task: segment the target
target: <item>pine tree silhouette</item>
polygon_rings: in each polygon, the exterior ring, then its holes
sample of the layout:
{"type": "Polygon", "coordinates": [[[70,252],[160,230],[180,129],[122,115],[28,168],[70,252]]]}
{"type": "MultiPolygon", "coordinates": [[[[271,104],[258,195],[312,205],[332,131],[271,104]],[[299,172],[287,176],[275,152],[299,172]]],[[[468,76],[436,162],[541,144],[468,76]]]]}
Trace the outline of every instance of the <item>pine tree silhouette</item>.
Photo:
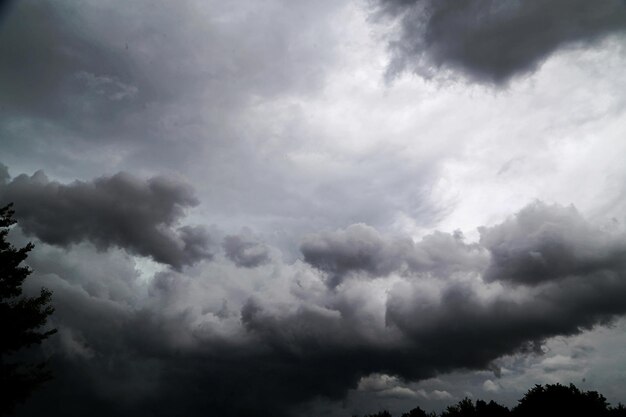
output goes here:
{"type": "Polygon", "coordinates": [[[0,209],[0,394],[0,415],[11,413],[16,405],[24,401],[40,385],[51,378],[51,374],[46,368],[44,363],[31,363],[18,356],[24,349],[39,344],[57,330],[41,330],[54,310],[50,304],[51,292],[43,288],[38,296],[28,297],[23,295],[22,284],[32,271],[28,266],[20,266],[34,246],[31,242],[18,250],[7,241],[8,230],[17,222],[13,219],[12,203],[0,209]]]}

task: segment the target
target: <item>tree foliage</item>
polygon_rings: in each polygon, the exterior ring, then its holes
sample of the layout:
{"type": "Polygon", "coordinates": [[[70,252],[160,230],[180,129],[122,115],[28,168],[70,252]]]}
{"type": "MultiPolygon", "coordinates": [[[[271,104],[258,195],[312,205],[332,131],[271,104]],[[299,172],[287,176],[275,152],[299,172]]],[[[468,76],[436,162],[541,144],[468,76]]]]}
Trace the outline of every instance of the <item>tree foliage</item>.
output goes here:
{"type": "Polygon", "coordinates": [[[436,417],[436,413],[428,413],[418,406],[411,410],[406,413],[403,413],[401,417],[436,417]]]}
{"type": "Polygon", "coordinates": [[[16,222],[13,218],[14,212],[11,204],[0,208],[0,390],[2,394],[0,402],[0,414],[10,413],[18,403],[22,402],[41,384],[51,378],[50,372],[46,369],[45,363],[32,363],[22,357],[26,348],[38,345],[57,330],[41,330],[54,310],[50,303],[52,293],[43,287],[38,296],[31,297],[23,295],[22,285],[32,271],[29,267],[21,265],[34,246],[31,242],[21,248],[16,248],[7,241],[9,230],[16,222]]]}
{"type": "Polygon", "coordinates": [[[368,415],[368,416],[365,417],[392,417],[391,413],[390,413],[386,410],[384,410],[377,413],[368,415]]]}
{"type": "MultiPolygon", "coordinates": [[[[445,410],[438,414],[434,412],[426,413],[422,408],[417,407],[408,412],[401,415],[401,417],[547,417],[570,416],[609,417],[626,417],[626,408],[621,403],[616,407],[611,407],[604,396],[595,391],[582,391],[572,384],[566,386],[558,384],[537,385],[529,390],[512,410],[493,401],[487,402],[479,399],[475,403],[469,398],[465,398],[453,405],[448,406],[445,410]]],[[[387,411],[365,417],[392,417],[387,411]]]]}
{"type": "Polygon", "coordinates": [[[514,416],[523,416],[532,415],[538,417],[560,415],[604,416],[608,415],[608,404],[604,396],[595,391],[582,392],[572,384],[566,386],[558,384],[544,386],[537,385],[528,391],[513,411],[514,416]]]}

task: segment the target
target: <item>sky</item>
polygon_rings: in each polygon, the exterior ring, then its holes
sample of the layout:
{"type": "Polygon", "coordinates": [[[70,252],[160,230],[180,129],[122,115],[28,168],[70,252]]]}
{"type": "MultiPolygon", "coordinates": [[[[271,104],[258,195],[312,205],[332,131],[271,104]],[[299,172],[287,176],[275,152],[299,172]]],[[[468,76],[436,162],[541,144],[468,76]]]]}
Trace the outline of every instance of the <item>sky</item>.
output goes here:
{"type": "Polygon", "coordinates": [[[563,382],[603,393],[612,404],[626,403],[626,191],[626,47],[626,4],[619,0],[462,0],[181,0],[83,0],[22,0],[2,3],[0,17],[0,204],[14,203],[18,225],[10,234],[15,245],[36,244],[27,261],[33,272],[24,285],[28,294],[49,287],[56,311],[48,323],[59,331],[40,347],[56,377],[19,409],[17,416],[35,416],[56,408],[66,415],[119,416],[349,416],[389,409],[395,416],[416,406],[436,411],[467,396],[511,405],[535,384],[563,382]]]}

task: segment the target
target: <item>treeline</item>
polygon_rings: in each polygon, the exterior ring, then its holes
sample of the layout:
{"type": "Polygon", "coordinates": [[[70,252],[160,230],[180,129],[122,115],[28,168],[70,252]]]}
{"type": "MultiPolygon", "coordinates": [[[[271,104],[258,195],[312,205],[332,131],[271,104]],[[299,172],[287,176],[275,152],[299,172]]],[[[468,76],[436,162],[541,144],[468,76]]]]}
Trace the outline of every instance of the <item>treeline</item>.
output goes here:
{"type": "MultiPolygon", "coordinates": [[[[401,417],[558,417],[562,416],[605,417],[626,417],[626,408],[621,403],[616,407],[611,407],[604,396],[595,391],[582,391],[572,384],[566,386],[559,384],[548,384],[544,386],[537,385],[529,390],[514,408],[510,409],[493,401],[487,402],[481,400],[473,401],[469,398],[465,398],[457,403],[448,407],[439,414],[432,412],[428,413],[419,407],[413,409],[401,415],[401,417]]],[[[387,411],[382,411],[375,414],[371,414],[363,417],[394,417],[387,411]]]]}

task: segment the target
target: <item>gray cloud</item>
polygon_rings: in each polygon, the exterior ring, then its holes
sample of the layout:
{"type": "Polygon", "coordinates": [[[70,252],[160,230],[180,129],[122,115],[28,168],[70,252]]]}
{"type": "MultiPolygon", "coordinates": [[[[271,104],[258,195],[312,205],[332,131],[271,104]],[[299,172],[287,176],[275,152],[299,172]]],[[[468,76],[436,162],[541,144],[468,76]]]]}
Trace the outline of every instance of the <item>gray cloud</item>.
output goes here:
{"type": "Polygon", "coordinates": [[[103,172],[143,169],[149,172],[184,172],[204,200],[212,202],[203,213],[232,233],[242,224],[253,224],[257,230],[280,231],[280,238],[298,251],[290,232],[313,231],[360,221],[379,226],[394,220],[381,212],[389,210],[429,221],[436,210],[425,197],[427,182],[437,158],[397,158],[402,150],[370,151],[354,160],[313,144],[327,135],[325,127],[313,123],[304,107],[285,103],[318,98],[334,65],[343,60],[336,37],[345,29],[335,23],[336,13],[345,13],[347,1],[243,1],[234,6],[225,2],[192,0],[181,2],[134,0],[130,2],[116,0],[97,5],[88,2],[29,0],[15,3],[0,30],[0,50],[7,59],[0,63],[0,87],[7,92],[0,99],[0,127],[4,162],[24,173],[44,167],[48,175],[65,178],[89,178],[103,172]],[[345,198],[346,187],[357,191],[348,203],[345,198]],[[372,172],[384,172],[376,181],[367,181],[372,172]],[[405,176],[414,177],[414,186],[405,188],[405,176]],[[311,167],[300,159],[322,158],[311,167]]]}
{"type": "MultiPolygon", "coordinates": [[[[384,236],[368,226],[360,225],[311,237],[319,256],[336,256],[313,264],[328,274],[345,274],[340,286],[330,289],[323,284],[324,277],[304,263],[276,265],[272,286],[256,284],[260,269],[233,268],[229,263],[183,274],[172,271],[158,273],[146,288],[129,275],[122,252],[107,252],[108,262],[118,265],[106,286],[116,291],[103,293],[98,277],[89,277],[91,271],[71,267],[71,251],[64,261],[49,248],[34,254],[33,264],[38,269],[32,290],[44,284],[53,290],[58,307],[53,324],[63,329],[52,356],[58,379],[20,414],[37,415],[48,402],[77,395],[70,387],[79,386],[81,397],[72,403],[74,415],[100,404],[94,415],[128,415],[144,409],[157,416],[181,412],[191,416],[214,412],[223,415],[297,415],[300,407],[317,397],[339,400],[365,376],[376,372],[397,376],[399,381],[417,381],[455,370],[493,368],[493,361],[505,355],[538,352],[542,342],[556,335],[574,335],[626,313],[626,266],[619,262],[592,263],[581,269],[577,255],[585,259],[585,252],[575,251],[563,257],[570,265],[541,271],[542,280],[519,279],[512,283],[511,277],[526,277],[527,271],[515,256],[493,255],[498,241],[533,252],[544,251],[546,235],[537,230],[558,230],[563,244],[576,246],[582,229],[596,242],[604,242],[604,249],[616,253],[624,245],[625,235],[617,231],[605,231],[584,220],[574,209],[535,203],[501,224],[483,230],[481,244],[464,244],[458,234],[435,233],[414,244],[406,238],[384,236]],[[505,271],[484,281],[484,272],[505,271]],[[346,278],[360,276],[381,276],[380,280],[346,278]],[[399,277],[383,278],[392,271],[401,273],[399,277]]],[[[80,257],[89,259],[88,247],[76,246],[80,257]]]]}
{"type": "MultiPolygon", "coordinates": [[[[298,412],[312,398],[340,399],[370,372],[396,376],[402,383],[453,370],[486,367],[499,355],[532,349],[552,335],[574,333],[623,313],[623,234],[605,232],[566,208],[533,206],[501,224],[483,229],[479,243],[468,243],[460,234],[436,232],[419,241],[389,231],[431,229],[441,220],[453,226],[481,223],[470,215],[485,195],[515,188],[515,198],[495,198],[478,216],[491,219],[502,214],[499,205],[514,206],[529,192],[583,203],[607,191],[599,184],[617,170],[585,169],[588,199],[566,185],[557,197],[533,183],[564,150],[581,149],[598,161],[621,167],[619,158],[607,159],[605,149],[619,134],[619,84],[595,73],[617,48],[584,57],[587,66],[575,69],[569,60],[535,87],[506,99],[464,91],[441,91],[418,82],[388,87],[375,83],[380,75],[379,40],[361,4],[348,1],[145,1],[76,2],[69,0],[24,0],[13,4],[0,25],[0,149],[13,172],[33,172],[42,166],[51,178],[90,178],[117,171],[183,173],[206,204],[192,214],[218,223],[224,234],[187,224],[184,211],[198,202],[188,186],[159,177],[144,180],[122,174],[73,183],[51,181],[42,174],[14,178],[0,165],[0,204],[10,192],[25,231],[42,239],[27,261],[34,270],[30,290],[43,286],[53,289],[59,335],[44,347],[57,378],[24,407],[21,415],[43,415],[61,402],[67,415],[241,416],[246,415],[329,415],[298,412]],[[511,176],[500,176],[496,189],[488,178],[506,161],[530,150],[535,155],[514,171],[530,176],[511,186],[511,176]],[[137,253],[172,266],[150,276],[153,265],[136,262],[137,253]],[[570,138],[585,138],[587,134],[606,138],[587,147],[571,146],[570,138]],[[253,226],[268,242],[235,232],[244,224],[253,226]],[[565,112],[552,109],[570,91],[573,104],[565,112]],[[203,263],[213,254],[213,245],[224,254],[203,263]],[[502,152],[501,131],[510,141],[502,152]],[[532,147],[519,138],[536,137],[532,147]],[[518,116],[531,111],[531,122],[518,116]]],[[[474,81],[502,83],[539,66],[543,59],[578,36],[562,35],[567,28],[582,28],[583,44],[611,32],[571,23],[570,3],[599,13],[581,15],[580,22],[603,22],[614,3],[517,2],[518,11],[530,10],[529,19],[498,14],[480,26],[467,19],[484,15],[481,7],[488,2],[376,1],[404,22],[390,72],[416,68],[426,76],[458,70],[474,81]],[[534,41],[513,32],[539,13],[557,37],[538,29],[534,41]],[[458,49],[458,32],[471,42],[472,50],[458,49]],[[564,7],[562,24],[557,26],[553,5],[564,7]],[[492,48],[503,62],[481,58],[492,48]],[[417,15],[426,3],[436,15],[417,15]],[[505,52],[512,41],[523,48],[505,52]]],[[[556,186],[587,159],[583,157],[549,183],[556,186]]],[[[620,59],[605,62],[612,74],[619,74],[620,59]]],[[[614,176],[614,188],[622,190],[621,176],[614,176]]]]}
{"type": "Polygon", "coordinates": [[[122,45],[106,45],[68,15],[68,11],[46,1],[17,2],[9,8],[6,21],[0,28],[0,53],[5,57],[0,64],[0,84],[4,92],[0,102],[3,109],[3,117],[12,116],[25,120],[32,118],[51,121],[56,120],[82,133],[94,134],[93,122],[101,117],[106,123],[98,123],[98,135],[107,134],[122,122],[125,114],[138,109],[147,101],[154,98],[156,86],[149,86],[148,79],[137,76],[137,71],[130,62],[122,45]],[[25,30],[21,23],[26,21],[38,30],[25,30]],[[132,99],[141,90],[139,102],[132,99]]]}
{"type": "Polygon", "coordinates": [[[377,0],[384,13],[401,17],[401,26],[398,39],[390,45],[394,57],[389,70],[391,74],[410,67],[426,77],[433,77],[439,69],[460,71],[469,79],[480,82],[501,84],[518,75],[535,71],[547,57],[560,48],[577,44],[590,44],[609,34],[623,31],[626,27],[626,7],[621,0],[604,0],[591,2],[584,0],[559,0],[553,1],[529,0],[506,2],[494,0],[472,0],[468,1],[442,0],[377,0]]]}
{"type": "Polygon", "coordinates": [[[176,228],[176,223],[182,219],[186,208],[196,206],[198,202],[190,186],[179,181],[161,177],[154,177],[144,181],[124,172],[108,177],[101,177],[88,182],[77,181],[68,185],[50,181],[41,170],[30,176],[22,174],[9,181],[6,175],[0,186],[0,200],[6,203],[11,202],[15,203],[16,216],[23,231],[28,235],[35,236],[43,242],[61,246],[66,246],[88,240],[102,250],[117,246],[135,254],[152,257],[155,261],[167,264],[177,269],[212,257],[210,247],[211,239],[207,230],[200,226],[184,226],[176,228]]]}
{"type": "Polygon", "coordinates": [[[477,245],[464,243],[461,233],[450,234],[437,232],[424,238],[421,242],[415,243],[409,238],[387,237],[380,234],[375,228],[362,224],[355,224],[345,229],[308,236],[300,246],[305,262],[329,274],[328,286],[336,287],[349,275],[364,273],[372,277],[386,276],[393,272],[404,274],[429,274],[439,277],[448,277],[452,274],[459,271],[466,273],[470,271],[479,272],[485,268],[487,259],[485,250],[477,245]]]}
{"type": "Polygon", "coordinates": [[[386,275],[402,266],[406,246],[410,246],[412,242],[407,240],[386,242],[375,229],[363,224],[357,224],[349,227],[347,229],[310,236],[304,240],[300,248],[306,262],[330,274],[329,285],[333,287],[341,283],[345,275],[351,272],[365,272],[371,275],[380,276],[386,275]]]}
{"type": "Polygon", "coordinates": [[[261,243],[251,239],[249,236],[229,235],[224,237],[222,244],[226,257],[236,264],[238,266],[248,268],[253,268],[268,263],[270,260],[269,248],[261,243]]]}
{"type": "MultiPolygon", "coordinates": [[[[586,262],[603,251],[621,258],[626,238],[623,233],[605,231],[584,220],[574,209],[536,203],[524,209],[514,218],[492,228],[482,229],[481,245],[488,241],[492,246],[482,248],[491,254],[487,272],[492,283],[483,281],[471,264],[458,261],[463,252],[441,251],[442,263],[465,265],[456,275],[430,269],[430,275],[409,276],[389,290],[386,300],[384,327],[377,328],[378,339],[372,340],[366,327],[377,325],[355,319],[365,314],[358,309],[360,300],[326,299],[325,309],[299,309],[292,314],[280,316],[269,314],[256,304],[243,310],[244,324],[273,348],[304,357],[322,355],[330,363],[339,362],[349,380],[359,373],[384,372],[410,380],[418,380],[459,369],[489,369],[492,361],[504,355],[538,350],[542,342],[553,336],[577,334],[596,325],[609,323],[613,318],[626,312],[626,265],[622,261],[586,262]],[[538,271],[539,279],[528,279],[528,268],[517,258],[492,253],[498,239],[513,247],[515,241],[527,252],[545,252],[550,237],[557,235],[563,247],[577,247],[583,235],[590,239],[580,251],[563,251],[561,260],[556,250],[549,253],[557,267],[538,271]],[[511,279],[524,276],[511,287],[511,279]],[[350,357],[351,361],[341,362],[338,357],[350,357]]],[[[394,246],[370,229],[360,225],[340,232],[332,233],[304,246],[305,250],[317,249],[310,260],[317,266],[331,273],[359,273],[374,276],[384,275],[397,268],[407,257],[403,250],[393,250],[394,246]]],[[[358,283],[343,281],[346,285],[336,289],[346,291],[358,283]]],[[[415,246],[429,241],[429,236],[415,246]]],[[[370,294],[363,299],[370,299],[377,294],[370,294]]]]}
{"type": "Polygon", "coordinates": [[[372,227],[362,224],[352,225],[345,229],[306,236],[301,246],[304,261],[328,274],[329,284],[333,288],[350,276],[384,277],[394,272],[404,276],[422,274],[448,279],[454,273],[480,273],[486,282],[501,281],[527,285],[534,285],[547,281],[588,274],[594,271],[626,268],[626,245],[621,236],[615,236],[588,223],[575,208],[549,205],[538,201],[526,207],[513,217],[496,226],[479,228],[481,242],[468,244],[463,241],[463,236],[459,231],[452,234],[437,232],[426,236],[419,242],[415,243],[408,237],[384,236],[372,227]]]}
{"type": "MultiPolygon", "coordinates": [[[[58,136],[58,141],[105,146],[115,142],[119,148],[132,153],[136,145],[147,142],[167,149],[170,156],[191,151],[186,147],[172,146],[172,132],[186,131],[188,148],[198,149],[197,136],[219,143],[225,133],[223,123],[233,117],[250,96],[271,97],[286,91],[306,91],[320,84],[323,79],[325,66],[332,53],[330,48],[318,48],[316,43],[304,34],[301,14],[305,14],[318,21],[336,7],[332,2],[311,6],[307,2],[293,3],[288,8],[277,2],[260,7],[253,2],[240,4],[234,9],[216,2],[211,3],[190,1],[177,4],[136,0],[130,7],[126,1],[97,6],[69,1],[28,0],[8,6],[5,20],[0,27],[0,54],[5,57],[0,64],[0,85],[2,89],[0,126],[12,147],[19,148],[22,141],[37,142],[23,133],[31,129],[38,133],[58,136]],[[198,124],[211,125],[212,135],[202,134],[198,124]],[[23,125],[16,133],[10,126],[17,120],[23,125]],[[228,23],[215,17],[221,14],[229,14],[228,23]],[[38,30],[27,30],[22,22],[27,22],[38,30]],[[255,20],[249,14],[259,14],[255,20]]],[[[142,153],[134,157],[147,159],[151,153],[142,153]]]]}
{"type": "Polygon", "coordinates": [[[480,243],[491,252],[491,262],[483,277],[486,281],[500,280],[529,285],[575,276],[583,276],[596,271],[624,270],[626,266],[626,243],[621,236],[616,236],[593,227],[582,217],[574,207],[565,207],[538,202],[525,208],[514,217],[497,226],[480,228],[480,243]]]}
{"type": "MultiPolygon", "coordinates": [[[[363,224],[308,237],[303,246],[312,265],[329,274],[342,274],[341,285],[329,290],[318,273],[303,263],[274,266],[283,272],[272,277],[272,288],[254,283],[256,269],[218,267],[219,274],[197,270],[194,277],[172,271],[158,273],[144,290],[120,252],[106,252],[107,259],[94,262],[96,278],[90,269],[77,269],[73,264],[71,250],[63,258],[49,248],[34,254],[33,265],[37,268],[32,290],[43,284],[54,291],[57,308],[53,324],[63,330],[52,355],[57,381],[23,409],[21,416],[39,415],[49,402],[73,398],[71,409],[75,415],[91,410],[91,415],[130,415],[146,409],[155,416],[183,413],[187,415],[297,415],[299,407],[320,396],[338,401],[365,376],[374,373],[394,375],[403,381],[416,381],[459,369],[493,369],[492,362],[503,355],[533,351],[551,336],[577,334],[596,325],[605,324],[626,311],[626,266],[618,261],[595,262],[579,266],[598,243],[611,254],[621,251],[626,237],[619,231],[604,231],[585,220],[574,209],[535,203],[501,224],[483,230],[480,244],[465,244],[459,234],[435,233],[414,244],[409,238],[387,237],[363,224]],[[556,236],[561,243],[555,248],[580,248],[563,257],[569,264],[539,271],[541,280],[527,279],[527,270],[516,254],[506,256],[495,248],[520,248],[519,253],[546,251],[546,239],[556,236]],[[112,262],[117,265],[104,292],[98,278],[112,262]],[[221,294],[227,287],[219,278],[231,285],[227,306],[221,294]],[[384,275],[399,271],[402,276],[385,281],[384,275]],[[346,279],[362,275],[382,280],[346,279]],[[580,243],[583,237],[590,237],[589,243],[580,243]],[[388,289],[381,295],[381,283],[388,289]],[[371,302],[383,296],[383,303],[371,302]]],[[[89,259],[88,247],[76,246],[77,256],[89,259]]]]}

